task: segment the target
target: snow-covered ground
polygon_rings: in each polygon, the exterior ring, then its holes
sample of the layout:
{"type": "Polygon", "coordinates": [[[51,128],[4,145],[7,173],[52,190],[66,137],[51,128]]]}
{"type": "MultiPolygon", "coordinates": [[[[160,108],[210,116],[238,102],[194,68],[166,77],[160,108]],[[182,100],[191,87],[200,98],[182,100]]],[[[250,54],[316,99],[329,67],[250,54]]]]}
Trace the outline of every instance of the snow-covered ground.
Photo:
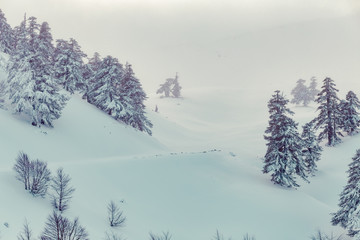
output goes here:
{"type": "MultiPolygon", "coordinates": [[[[319,75],[319,82],[328,74],[336,80],[342,97],[351,89],[359,95],[359,67],[359,50],[358,45],[359,33],[342,27],[347,25],[345,20],[332,27],[344,30],[334,39],[330,39],[333,28],[323,30],[321,21],[298,26],[311,30],[306,43],[288,44],[297,38],[294,28],[286,29],[280,28],[273,32],[254,33],[200,46],[189,45],[173,48],[159,57],[164,62],[176,56],[171,69],[180,66],[180,81],[184,79],[183,99],[164,99],[150,92],[147,104],[149,117],[154,125],[152,137],[117,122],[86,102],[76,95],[71,98],[53,129],[33,127],[19,117],[0,109],[0,240],[13,240],[21,230],[26,217],[36,237],[42,232],[47,217],[52,210],[49,198],[35,198],[23,190],[22,184],[16,180],[12,167],[19,151],[24,151],[32,158],[47,161],[53,173],[60,165],[72,178],[71,184],[76,188],[69,210],[63,214],[71,218],[78,216],[81,224],[88,230],[90,239],[104,239],[105,232],[111,230],[107,221],[106,204],[112,200],[119,203],[127,218],[125,227],[114,230],[127,239],[134,240],[147,239],[150,231],[157,233],[168,230],[175,240],[190,240],[211,239],[217,230],[234,240],[241,239],[245,233],[256,236],[256,240],[307,240],[318,228],[327,233],[344,233],[343,229],[330,225],[331,213],[336,211],[339,195],[347,179],[347,166],[359,145],[360,135],[344,138],[341,144],[332,148],[325,147],[321,160],[318,164],[319,172],[310,179],[310,184],[300,181],[301,187],[296,190],[283,189],[272,184],[269,175],[262,174],[262,161],[266,148],[263,136],[268,121],[267,102],[274,90],[281,89],[288,96],[297,79],[304,76],[319,75]],[[204,84],[208,79],[213,83],[208,85],[190,84],[198,79],[204,84]],[[272,36],[265,46],[259,39],[268,39],[272,36]],[[212,44],[221,47],[219,55],[212,44]],[[157,104],[159,113],[153,111],[157,104]],[[330,53],[333,49],[334,59],[330,53]]],[[[149,78],[151,83],[155,81],[157,69],[144,66],[150,62],[145,56],[135,56],[138,60],[134,62],[141,79],[149,78]]],[[[302,124],[316,117],[316,104],[305,107],[290,106],[295,113],[294,119],[302,124]]],[[[0,69],[0,80],[7,76],[0,69]]]]}
{"type": "MultiPolygon", "coordinates": [[[[277,187],[270,182],[268,176],[261,173],[265,144],[262,136],[267,124],[266,100],[252,106],[240,100],[246,93],[235,95],[240,89],[192,89],[184,99],[162,99],[155,96],[150,98],[148,105],[158,104],[159,114],[150,110],[149,115],[154,124],[154,137],[148,136],[116,122],[77,96],[73,96],[53,129],[36,128],[4,110],[0,111],[1,126],[0,179],[1,198],[0,213],[0,230],[2,239],[16,239],[26,217],[36,237],[41,233],[47,216],[52,210],[49,198],[35,198],[23,190],[22,184],[15,179],[12,169],[17,153],[21,150],[36,158],[47,161],[53,173],[61,165],[72,178],[72,183],[76,190],[69,209],[64,216],[72,217],[79,216],[81,223],[87,228],[91,239],[102,239],[108,230],[106,206],[110,200],[125,202],[120,204],[127,218],[126,226],[115,231],[128,239],[146,239],[149,232],[170,231],[174,239],[210,239],[217,229],[227,236],[240,240],[245,233],[256,235],[256,239],[308,239],[318,228],[328,232],[343,232],[330,226],[330,213],[337,210],[338,196],[346,182],[346,168],[358,145],[360,136],[345,138],[342,144],[334,148],[325,148],[317,176],[310,179],[310,185],[303,182],[298,190],[290,190],[277,187]],[[5,221],[9,224],[8,228],[4,226],[5,221]],[[233,105],[234,101],[243,105],[233,105]]],[[[304,123],[315,116],[315,105],[308,107],[291,107],[296,113],[294,118],[304,123]]]]}

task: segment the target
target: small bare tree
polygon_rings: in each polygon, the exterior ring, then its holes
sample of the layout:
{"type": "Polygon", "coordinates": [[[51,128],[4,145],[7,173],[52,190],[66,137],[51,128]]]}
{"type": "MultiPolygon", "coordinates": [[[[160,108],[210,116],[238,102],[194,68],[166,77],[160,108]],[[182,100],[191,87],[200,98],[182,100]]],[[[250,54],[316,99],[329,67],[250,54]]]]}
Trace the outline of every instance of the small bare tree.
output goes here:
{"type": "Polygon", "coordinates": [[[16,157],[16,162],[13,168],[17,174],[16,177],[18,180],[24,183],[25,190],[29,190],[34,196],[44,196],[47,192],[51,174],[49,169],[47,167],[47,163],[39,160],[31,161],[26,153],[20,152],[17,158],[16,157]]]}
{"type": "Polygon", "coordinates": [[[38,195],[44,197],[47,192],[49,184],[51,174],[49,169],[47,167],[47,163],[41,161],[37,159],[38,160],[32,161],[31,160],[30,168],[31,184],[30,188],[30,192],[34,195],[38,195]]]}
{"type": "Polygon", "coordinates": [[[28,155],[23,152],[19,152],[17,159],[16,157],[16,162],[13,168],[17,174],[16,177],[18,180],[24,183],[24,186],[25,190],[31,189],[30,188],[30,160],[28,156],[28,155]]]}
{"type": "Polygon", "coordinates": [[[119,206],[114,203],[114,201],[112,201],[107,205],[109,223],[111,227],[120,227],[124,225],[126,219],[127,218],[123,216],[123,212],[121,211],[119,206]]]}
{"type": "Polygon", "coordinates": [[[45,228],[41,236],[40,240],[88,240],[88,234],[84,228],[80,224],[77,217],[73,222],[59,214],[58,215],[55,211],[48,217],[45,228]]]}
{"type": "Polygon", "coordinates": [[[171,240],[171,236],[172,237],[169,232],[163,232],[162,235],[157,235],[150,232],[149,234],[150,236],[150,240],[171,240]]]}
{"type": "Polygon", "coordinates": [[[72,197],[72,195],[75,190],[73,187],[71,187],[69,183],[71,179],[70,176],[64,173],[62,168],[58,168],[56,176],[52,179],[52,183],[51,186],[54,192],[52,195],[53,199],[53,203],[52,201],[53,206],[61,212],[65,211],[68,207],[69,202],[72,197]]]}
{"type": "Polygon", "coordinates": [[[23,231],[18,235],[17,239],[20,240],[30,240],[34,239],[32,237],[32,232],[29,227],[29,225],[26,219],[25,218],[25,222],[23,226],[23,231]]]}

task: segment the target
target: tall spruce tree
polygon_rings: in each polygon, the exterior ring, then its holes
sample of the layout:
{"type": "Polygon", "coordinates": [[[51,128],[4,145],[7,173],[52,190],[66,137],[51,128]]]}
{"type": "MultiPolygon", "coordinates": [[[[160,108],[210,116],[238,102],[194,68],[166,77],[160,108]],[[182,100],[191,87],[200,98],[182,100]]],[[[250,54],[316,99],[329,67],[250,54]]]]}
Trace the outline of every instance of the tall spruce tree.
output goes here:
{"type": "Polygon", "coordinates": [[[311,100],[311,98],[307,87],[304,85],[305,81],[306,80],[300,79],[299,79],[296,86],[291,92],[292,96],[293,94],[293,100],[292,98],[291,103],[298,104],[296,105],[303,103],[304,106],[307,106],[311,100]]]}
{"type": "Polygon", "coordinates": [[[87,98],[88,102],[94,105],[111,116],[116,119],[120,119],[125,113],[125,109],[124,102],[122,98],[120,86],[121,86],[120,82],[122,78],[124,73],[123,66],[119,63],[117,59],[110,56],[107,56],[102,62],[94,77],[94,83],[88,93],[87,98]]]}
{"type": "Polygon", "coordinates": [[[315,77],[312,77],[311,80],[310,84],[308,88],[308,90],[310,98],[311,101],[315,101],[315,99],[317,95],[319,92],[319,90],[317,88],[317,81],[315,77]]]}
{"type": "Polygon", "coordinates": [[[7,20],[4,13],[3,13],[1,9],[0,10],[0,51],[1,51],[8,54],[12,54],[13,51],[15,46],[14,45],[15,39],[14,32],[11,27],[7,22],[7,20]]]}
{"type": "Polygon", "coordinates": [[[173,82],[173,86],[171,90],[171,92],[175,98],[177,98],[181,97],[181,90],[182,88],[179,83],[178,79],[178,75],[177,72],[175,78],[173,82]]]}
{"type": "Polygon", "coordinates": [[[136,78],[132,69],[131,65],[127,63],[125,69],[124,75],[120,82],[121,94],[121,98],[123,102],[124,106],[126,106],[126,114],[120,117],[122,121],[136,129],[146,132],[150,135],[152,134],[150,129],[153,126],[149,119],[146,116],[144,101],[147,99],[146,95],[142,88],[140,81],[136,78]]]}
{"type": "Polygon", "coordinates": [[[60,93],[54,78],[53,59],[54,47],[52,44],[53,40],[48,23],[44,22],[41,26],[38,37],[35,39],[33,44],[35,52],[32,58],[32,67],[34,74],[34,79],[35,83],[34,88],[34,100],[33,107],[32,124],[35,125],[43,124],[52,127],[53,123],[52,122],[61,116],[61,112],[65,105],[67,100],[68,100],[65,94],[60,93]]]}
{"type": "Polygon", "coordinates": [[[307,171],[310,175],[314,175],[314,174],[317,170],[317,166],[316,162],[320,160],[322,148],[320,147],[314,132],[313,127],[313,122],[308,122],[310,123],[306,123],[303,127],[303,131],[301,136],[303,140],[303,155],[307,170],[307,171]]]}
{"type": "Polygon", "coordinates": [[[102,60],[99,53],[95,52],[92,58],[88,59],[88,63],[83,65],[82,72],[83,79],[84,83],[83,94],[83,99],[87,99],[89,97],[87,96],[90,90],[93,89],[94,84],[96,84],[95,77],[95,76],[97,72],[100,68],[102,63],[102,60]]]}
{"type": "Polygon", "coordinates": [[[300,186],[296,182],[296,174],[305,180],[307,180],[306,169],[305,163],[302,156],[302,141],[297,130],[297,123],[287,115],[292,115],[294,114],[286,105],[289,101],[277,90],[268,103],[268,106],[270,115],[269,126],[265,132],[266,134],[264,137],[267,142],[267,151],[264,160],[264,164],[263,173],[271,173],[272,178],[270,179],[276,184],[288,187],[296,187],[300,186]]]}
{"type": "Polygon", "coordinates": [[[360,126],[360,119],[358,111],[360,108],[360,102],[355,93],[351,91],[349,91],[346,96],[346,101],[342,101],[340,108],[341,113],[342,117],[341,122],[341,128],[345,131],[350,135],[352,135],[358,131],[358,127],[360,126]]]}
{"type": "Polygon", "coordinates": [[[84,85],[85,85],[83,77],[83,58],[87,57],[82,51],[79,45],[76,40],[71,38],[70,41],[61,40],[57,40],[57,45],[55,49],[54,60],[55,76],[59,85],[60,83],[64,88],[72,94],[76,91],[84,89],[84,85]]]}
{"type": "Polygon", "coordinates": [[[7,68],[8,73],[9,93],[9,98],[14,107],[14,112],[19,113],[23,112],[31,116],[33,108],[32,109],[32,104],[34,97],[34,83],[32,80],[34,74],[30,63],[32,55],[33,54],[30,50],[30,46],[28,41],[27,26],[27,20],[25,15],[23,20],[20,25],[15,28],[15,33],[16,43],[14,51],[9,60],[7,68]]]}
{"type": "Polygon", "coordinates": [[[337,96],[338,89],[336,89],[334,81],[330,78],[325,78],[323,81],[322,91],[318,94],[318,98],[315,101],[321,105],[316,109],[320,111],[318,116],[313,120],[315,123],[315,129],[323,129],[317,138],[320,140],[327,138],[328,141],[327,146],[333,146],[342,141],[338,136],[339,124],[341,117],[341,113],[338,105],[339,99],[337,96]]]}
{"type": "Polygon", "coordinates": [[[360,235],[360,173],[360,149],[358,149],[355,155],[352,159],[352,161],[349,165],[348,176],[348,180],[347,184],[344,189],[340,195],[340,200],[339,205],[340,209],[335,213],[333,213],[332,222],[333,225],[339,225],[344,228],[348,230],[348,234],[351,236],[360,235]]]}

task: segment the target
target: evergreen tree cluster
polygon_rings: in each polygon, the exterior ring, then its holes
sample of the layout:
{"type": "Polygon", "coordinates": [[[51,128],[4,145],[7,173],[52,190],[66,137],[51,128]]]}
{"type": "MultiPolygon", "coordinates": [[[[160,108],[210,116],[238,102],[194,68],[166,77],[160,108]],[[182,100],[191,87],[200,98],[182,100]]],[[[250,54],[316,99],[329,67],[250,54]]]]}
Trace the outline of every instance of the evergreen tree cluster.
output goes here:
{"type": "Polygon", "coordinates": [[[351,91],[348,92],[345,100],[340,100],[336,93],[340,90],[335,88],[335,82],[330,78],[325,78],[323,81],[322,91],[318,94],[315,100],[319,105],[317,109],[319,112],[319,114],[313,121],[315,125],[315,129],[320,129],[321,131],[318,137],[319,140],[327,139],[327,146],[333,146],[341,142],[340,136],[343,136],[342,131],[346,132],[349,135],[353,135],[358,132],[358,128],[360,125],[359,113],[360,105],[359,99],[357,98],[356,94],[351,91]]]}
{"type": "Polygon", "coordinates": [[[170,78],[166,79],[165,83],[161,84],[160,83],[160,87],[157,91],[157,94],[161,94],[164,93],[165,97],[169,97],[171,96],[176,98],[180,98],[181,96],[181,90],[182,88],[179,83],[178,78],[178,74],[176,74],[175,78],[170,78]]]}
{"type": "MultiPolygon", "coordinates": [[[[304,125],[302,135],[299,134],[297,128],[298,124],[290,117],[294,114],[290,109],[286,107],[289,101],[277,90],[268,103],[270,116],[269,125],[265,132],[264,138],[267,142],[267,151],[264,158],[264,164],[263,173],[271,173],[271,181],[279,185],[289,187],[298,187],[296,180],[296,176],[300,176],[303,180],[308,181],[308,175],[314,175],[317,167],[316,162],[320,159],[322,149],[319,145],[320,140],[327,139],[327,146],[333,146],[342,141],[339,136],[343,136],[342,131],[347,132],[349,136],[357,133],[360,125],[360,120],[358,111],[360,108],[360,102],[355,93],[349,90],[345,100],[340,100],[337,95],[338,90],[334,82],[331,78],[324,78],[322,89],[317,95],[316,102],[320,105],[317,109],[319,115],[310,122],[304,125]],[[317,130],[320,130],[318,136],[315,135],[317,130]]],[[[303,83],[303,80],[298,83],[303,83]]]]}
{"type": "MultiPolygon", "coordinates": [[[[50,27],[46,21],[39,25],[35,17],[24,18],[20,25],[12,29],[8,23],[2,11],[0,9],[0,51],[9,54],[10,58],[7,68],[8,75],[7,84],[7,94],[15,113],[21,113],[29,117],[32,125],[53,127],[53,121],[59,118],[69,98],[67,93],[63,89],[72,94],[79,92],[83,94],[83,98],[111,116],[115,119],[151,135],[152,124],[146,115],[144,102],[147,98],[140,82],[136,77],[130,64],[123,65],[115,58],[108,56],[102,60],[98,52],[85,63],[86,54],[82,51],[80,46],[76,40],[72,38],[68,41],[62,39],[56,40],[56,46],[54,46],[50,27]]],[[[173,94],[180,94],[179,90],[173,94]]]]}
{"type": "Polygon", "coordinates": [[[315,77],[311,77],[311,82],[309,86],[306,86],[305,83],[306,81],[302,79],[298,79],[296,87],[291,91],[292,96],[293,94],[293,98],[290,103],[297,104],[301,104],[301,103],[305,106],[307,106],[310,102],[314,101],[316,96],[319,92],[317,89],[317,82],[315,77]]]}

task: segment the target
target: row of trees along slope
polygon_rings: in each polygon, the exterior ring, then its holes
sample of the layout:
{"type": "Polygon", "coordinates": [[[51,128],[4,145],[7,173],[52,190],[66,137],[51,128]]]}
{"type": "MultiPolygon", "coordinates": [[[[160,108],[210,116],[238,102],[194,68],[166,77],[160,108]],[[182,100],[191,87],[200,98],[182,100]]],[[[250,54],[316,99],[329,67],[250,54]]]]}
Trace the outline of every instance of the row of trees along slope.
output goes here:
{"type": "Polygon", "coordinates": [[[53,40],[50,28],[47,22],[39,24],[35,17],[25,17],[21,24],[13,29],[7,22],[4,14],[0,9],[0,50],[10,56],[7,68],[8,75],[6,95],[10,98],[12,108],[15,113],[22,113],[29,117],[32,125],[53,127],[53,121],[59,118],[69,98],[67,93],[61,90],[64,89],[71,94],[79,91],[87,101],[116,119],[141,131],[147,132],[150,136],[152,125],[146,115],[144,102],[147,98],[140,82],[136,77],[130,64],[126,63],[125,68],[115,57],[107,56],[103,60],[97,52],[85,63],[86,54],[82,50],[76,39],[64,40],[56,40],[56,46],[53,45],[53,40]]]}

